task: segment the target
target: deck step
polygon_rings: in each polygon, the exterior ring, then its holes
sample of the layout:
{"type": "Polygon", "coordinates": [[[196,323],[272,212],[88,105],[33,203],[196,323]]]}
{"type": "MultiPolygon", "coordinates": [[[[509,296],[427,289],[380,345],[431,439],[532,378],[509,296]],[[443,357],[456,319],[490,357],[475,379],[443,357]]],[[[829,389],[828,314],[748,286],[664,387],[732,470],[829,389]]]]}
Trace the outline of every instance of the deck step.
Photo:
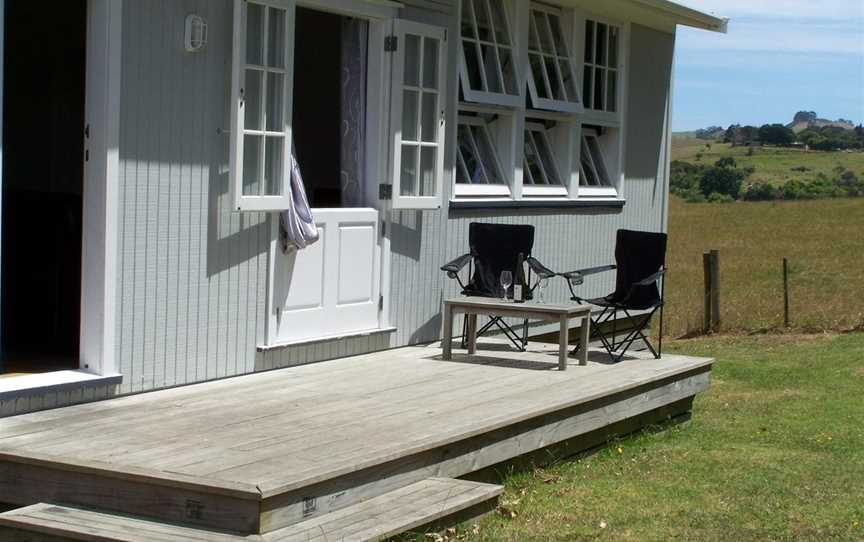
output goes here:
{"type": "Polygon", "coordinates": [[[429,478],[336,511],[262,535],[238,535],[164,523],[140,518],[60,505],[40,503],[0,514],[0,540],[12,542],[304,542],[323,542],[336,540],[347,542],[377,541],[428,525],[447,525],[475,517],[493,509],[502,490],[501,486],[447,478],[429,478]]]}

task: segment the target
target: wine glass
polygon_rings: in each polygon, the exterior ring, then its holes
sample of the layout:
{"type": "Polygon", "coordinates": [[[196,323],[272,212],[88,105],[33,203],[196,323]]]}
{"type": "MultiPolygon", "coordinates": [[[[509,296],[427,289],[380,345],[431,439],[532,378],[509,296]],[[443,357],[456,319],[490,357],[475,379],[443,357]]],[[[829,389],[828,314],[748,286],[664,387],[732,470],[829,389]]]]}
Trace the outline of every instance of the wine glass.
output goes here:
{"type": "Polygon", "coordinates": [[[538,286],[539,292],[538,301],[540,304],[544,304],[544,291],[548,285],[548,277],[544,277],[539,279],[538,286]]]}
{"type": "Polygon", "coordinates": [[[500,277],[500,283],[503,289],[503,293],[502,300],[505,301],[507,300],[507,292],[509,288],[513,282],[513,277],[511,271],[502,271],[500,277]]]}

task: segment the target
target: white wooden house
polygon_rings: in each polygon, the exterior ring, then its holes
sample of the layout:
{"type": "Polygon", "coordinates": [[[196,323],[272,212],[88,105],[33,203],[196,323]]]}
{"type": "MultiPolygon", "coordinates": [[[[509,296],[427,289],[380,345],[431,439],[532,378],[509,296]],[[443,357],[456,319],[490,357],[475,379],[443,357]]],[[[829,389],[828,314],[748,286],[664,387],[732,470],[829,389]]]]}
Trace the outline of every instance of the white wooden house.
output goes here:
{"type": "MultiPolygon", "coordinates": [[[[0,378],[0,416],[433,341],[439,337],[441,300],[457,292],[438,267],[466,250],[468,224],[473,221],[533,224],[536,228],[535,256],[557,270],[611,261],[615,231],[621,227],[657,231],[666,230],[672,75],[677,25],[725,32],[726,20],[665,0],[84,0],[47,3],[0,0],[4,36],[2,166],[2,342],[4,378],[0,378]],[[278,215],[289,199],[286,158],[294,145],[322,239],[288,256],[280,249],[278,215]]],[[[564,283],[551,288],[548,296],[564,299],[564,283]]],[[[602,294],[612,286],[610,278],[592,284],[602,294]]]]}

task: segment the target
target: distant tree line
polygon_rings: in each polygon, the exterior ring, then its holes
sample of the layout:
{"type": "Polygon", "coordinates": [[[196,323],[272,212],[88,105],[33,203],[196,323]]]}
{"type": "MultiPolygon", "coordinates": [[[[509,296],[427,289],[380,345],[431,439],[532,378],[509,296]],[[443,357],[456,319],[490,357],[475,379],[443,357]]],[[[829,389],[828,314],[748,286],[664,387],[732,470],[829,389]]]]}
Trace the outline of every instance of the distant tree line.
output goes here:
{"type": "Polygon", "coordinates": [[[734,124],[725,130],[721,141],[737,146],[770,145],[786,147],[798,144],[805,145],[814,150],[828,151],[852,149],[864,149],[864,126],[858,125],[851,131],[838,126],[810,127],[797,134],[790,128],[781,124],[765,124],[760,127],[734,124]]]}
{"type": "Polygon", "coordinates": [[[745,183],[755,171],[753,167],[739,167],[733,157],[723,157],[712,165],[696,164],[676,160],[671,163],[670,188],[672,193],[690,202],[701,202],[724,203],[739,200],[755,201],[813,199],[836,197],[855,197],[864,196],[864,178],[860,178],[852,171],[839,166],[833,172],[832,177],[819,172],[814,178],[805,181],[793,179],[778,187],[764,182],[745,183]]]}

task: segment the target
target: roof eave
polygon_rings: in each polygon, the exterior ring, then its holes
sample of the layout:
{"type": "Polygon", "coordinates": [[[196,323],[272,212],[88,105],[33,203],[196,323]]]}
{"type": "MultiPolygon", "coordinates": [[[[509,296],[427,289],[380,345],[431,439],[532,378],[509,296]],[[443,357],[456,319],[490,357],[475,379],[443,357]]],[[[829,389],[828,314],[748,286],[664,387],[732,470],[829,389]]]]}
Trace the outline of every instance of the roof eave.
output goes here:
{"type": "Polygon", "coordinates": [[[671,18],[678,24],[726,34],[727,32],[729,19],[713,15],[667,0],[630,0],[632,1],[662,12],[667,16],[671,18]]]}

